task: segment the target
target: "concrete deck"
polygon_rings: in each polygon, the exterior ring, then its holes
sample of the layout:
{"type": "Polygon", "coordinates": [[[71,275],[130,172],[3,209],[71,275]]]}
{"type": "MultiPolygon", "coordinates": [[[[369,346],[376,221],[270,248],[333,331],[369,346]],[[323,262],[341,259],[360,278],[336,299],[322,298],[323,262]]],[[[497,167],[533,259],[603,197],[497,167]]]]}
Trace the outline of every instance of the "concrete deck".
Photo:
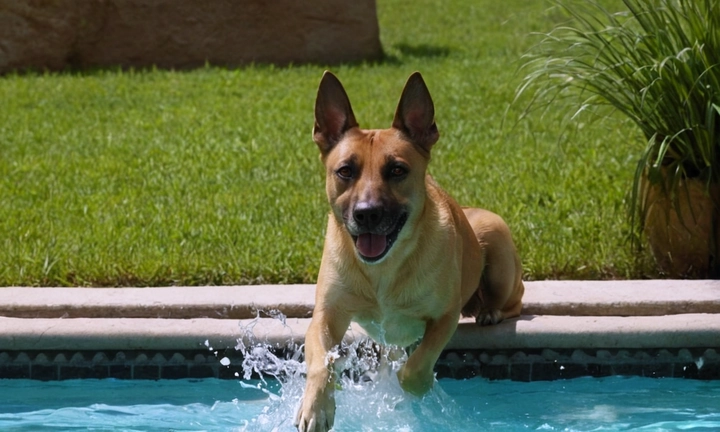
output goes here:
{"type": "MultiPolygon", "coordinates": [[[[43,288],[9,287],[0,288],[0,316],[23,318],[195,318],[237,319],[254,318],[257,310],[280,310],[286,317],[309,318],[313,312],[315,285],[254,285],[250,286],[223,286],[136,288],[43,288]]],[[[720,281],[708,280],[691,281],[679,280],[637,280],[633,281],[547,281],[525,282],[523,315],[618,316],[652,316],[691,313],[720,313],[720,281]]]]}
{"type": "MultiPolygon", "coordinates": [[[[285,326],[273,318],[261,318],[254,327],[255,335],[281,347],[291,340],[302,344],[312,310],[315,286],[311,285],[274,286],[173,287],[161,288],[0,288],[0,350],[18,351],[22,350],[173,349],[198,349],[207,341],[215,347],[232,348],[245,333],[244,328],[262,311],[280,310],[287,318],[285,326]]],[[[720,281],[651,280],[647,281],[548,281],[526,282],[525,306],[522,317],[495,326],[482,328],[467,320],[462,321],[447,349],[602,348],[720,348],[720,281]]],[[[348,337],[363,337],[362,331],[356,329],[348,333],[348,337]]]]}

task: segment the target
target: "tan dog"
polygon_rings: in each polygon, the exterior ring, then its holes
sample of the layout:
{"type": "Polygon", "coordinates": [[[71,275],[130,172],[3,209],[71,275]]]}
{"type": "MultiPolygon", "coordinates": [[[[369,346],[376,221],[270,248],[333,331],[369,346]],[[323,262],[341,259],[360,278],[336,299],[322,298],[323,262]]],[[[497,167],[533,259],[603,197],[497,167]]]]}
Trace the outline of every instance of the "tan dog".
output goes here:
{"type": "Polygon", "coordinates": [[[404,89],[390,130],[363,130],[358,127],[348,98],[340,81],[328,71],[322,77],[316,101],[313,137],[319,148],[326,171],[326,191],[331,208],[318,280],[314,313],[306,338],[307,381],[303,400],[295,421],[299,431],[327,431],[333,426],[335,410],[333,362],[327,353],[340,343],[351,321],[356,321],[379,343],[406,347],[423,338],[397,374],[405,391],[418,395],[430,390],[434,380],[434,364],[456,329],[460,315],[475,316],[479,324],[494,324],[505,318],[519,316],[524,289],[521,277],[521,265],[507,225],[499,216],[482,209],[463,209],[426,174],[431,148],[440,137],[434,121],[434,106],[428,90],[419,72],[410,76],[404,89]]]}

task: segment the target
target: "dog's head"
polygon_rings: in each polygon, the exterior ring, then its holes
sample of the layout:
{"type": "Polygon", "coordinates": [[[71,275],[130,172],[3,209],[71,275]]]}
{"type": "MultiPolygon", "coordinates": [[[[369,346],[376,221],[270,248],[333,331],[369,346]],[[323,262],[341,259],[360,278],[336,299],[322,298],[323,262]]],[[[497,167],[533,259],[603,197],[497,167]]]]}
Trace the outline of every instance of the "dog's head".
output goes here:
{"type": "Polygon", "coordinates": [[[321,158],[326,168],[326,191],[334,216],[341,222],[352,239],[359,258],[368,263],[378,262],[384,259],[404,232],[405,225],[412,225],[422,210],[425,198],[425,176],[431,148],[440,136],[434,121],[434,107],[430,94],[419,72],[412,74],[404,87],[391,128],[370,130],[360,129],[353,113],[348,96],[339,80],[331,72],[325,72],[320,84],[316,101],[313,137],[321,152],[321,158]]]}

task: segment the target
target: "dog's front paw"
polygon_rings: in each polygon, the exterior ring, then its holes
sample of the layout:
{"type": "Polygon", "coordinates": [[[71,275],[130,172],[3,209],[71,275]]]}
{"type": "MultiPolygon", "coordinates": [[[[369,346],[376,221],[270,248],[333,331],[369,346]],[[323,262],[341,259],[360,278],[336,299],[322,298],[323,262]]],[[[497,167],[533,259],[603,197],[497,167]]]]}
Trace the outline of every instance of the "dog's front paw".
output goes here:
{"type": "Polygon", "coordinates": [[[334,422],[335,408],[334,397],[324,392],[323,395],[313,398],[306,396],[302,401],[301,406],[296,415],[295,424],[299,432],[328,432],[332,427],[334,422]]]}
{"type": "Polygon", "coordinates": [[[476,323],[481,326],[495,325],[501,322],[504,318],[503,312],[498,309],[484,309],[479,312],[476,318],[476,323]]]}
{"type": "Polygon", "coordinates": [[[432,388],[434,381],[434,375],[432,371],[426,372],[420,370],[416,371],[410,370],[407,363],[397,372],[398,379],[402,388],[409,393],[417,396],[421,396],[428,392],[432,388]]]}

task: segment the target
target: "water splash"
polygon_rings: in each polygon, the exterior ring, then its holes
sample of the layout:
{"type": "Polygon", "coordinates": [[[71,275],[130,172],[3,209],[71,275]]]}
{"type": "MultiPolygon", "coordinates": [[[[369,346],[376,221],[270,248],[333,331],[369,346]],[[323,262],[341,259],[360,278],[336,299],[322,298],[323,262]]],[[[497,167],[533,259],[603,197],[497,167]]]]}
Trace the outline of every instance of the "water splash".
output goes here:
{"type": "MultiPolygon", "coordinates": [[[[362,340],[347,344],[342,344],[330,353],[338,376],[335,395],[337,408],[334,431],[423,431],[452,430],[458,415],[454,402],[437,383],[429,393],[422,397],[415,397],[403,391],[396,376],[397,372],[406,359],[402,351],[392,348],[381,347],[369,340],[362,340]]],[[[259,316],[244,326],[245,337],[239,339],[236,347],[243,355],[243,374],[241,385],[261,390],[269,396],[261,414],[249,421],[241,430],[246,431],[296,431],[293,422],[304,392],[306,367],[302,359],[302,346],[294,342],[292,337],[282,349],[257,338],[253,330],[260,320],[259,316]],[[254,384],[247,383],[252,377],[261,379],[254,384]],[[279,387],[273,383],[280,382],[279,387]]],[[[285,324],[285,316],[276,310],[267,314],[285,324]]]]}

